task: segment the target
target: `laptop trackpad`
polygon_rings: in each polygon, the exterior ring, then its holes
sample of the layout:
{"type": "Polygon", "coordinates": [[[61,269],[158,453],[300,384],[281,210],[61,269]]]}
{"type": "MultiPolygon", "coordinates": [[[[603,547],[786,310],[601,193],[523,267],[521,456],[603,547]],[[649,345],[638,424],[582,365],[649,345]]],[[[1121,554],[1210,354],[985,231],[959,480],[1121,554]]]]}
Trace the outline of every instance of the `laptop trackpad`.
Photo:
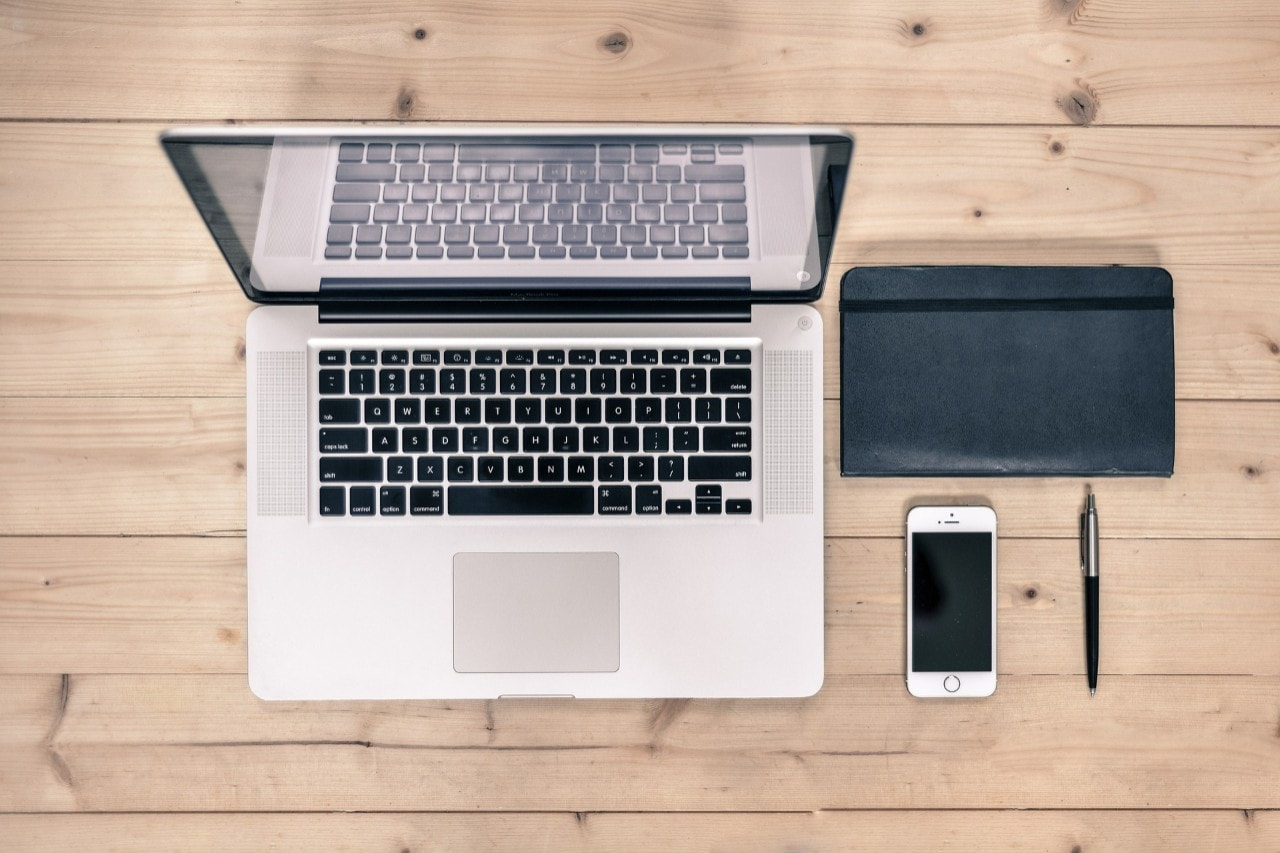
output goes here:
{"type": "Polygon", "coordinates": [[[542,672],[613,672],[619,669],[619,556],[613,552],[566,553],[459,553],[454,555],[454,669],[458,672],[493,673],[542,672]]]}

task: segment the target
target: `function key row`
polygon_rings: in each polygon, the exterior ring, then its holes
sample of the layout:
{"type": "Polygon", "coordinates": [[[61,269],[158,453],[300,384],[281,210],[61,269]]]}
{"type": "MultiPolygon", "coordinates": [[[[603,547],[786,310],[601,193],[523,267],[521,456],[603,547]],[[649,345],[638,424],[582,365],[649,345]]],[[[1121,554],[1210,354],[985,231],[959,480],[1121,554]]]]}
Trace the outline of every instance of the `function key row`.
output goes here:
{"type": "Polygon", "coordinates": [[[339,163],[411,163],[415,162],[460,163],[516,162],[617,163],[655,164],[661,161],[661,155],[676,156],[691,154],[694,163],[712,163],[717,152],[723,155],[742,155],[744,144],[735,142],[665,143],[645,143],[635,144],[611,142],[596,144],[543,144],[479,143],[409,142],[389,143],[342,142],[339,147],[339,163]]]}
{"type": "Polygon", "coordinates": [[[319,352],[319,362],[322,367],[383,365],[388,366],[425,365],[508,365],[519,366],[572,364],[577,365],[658,365],[713,365],[722,364],[746,365],[751,363],[751,351],[747,349],[718,350],[714,349],[639,349],[630,351],[619,349],[591,350],[583,349],[557,350],[506,350],[492,349],[468,350],[404,350],[352,350],[326,349],[319,352]]]}
{"type": "Polygon", "coordinates": [[[542,367],[532,368],[442,367],[437,370],[433,368],[415,368],[407,371],[399,368],[359,368],[346,371],[339,368],[327,368],[319,370],[318,387],[322,395],[401,395],[407,392],[417,395],[444,394],[516,395],[521,394],[613,395],[620,392],[625,395],[684,393],[690,394],[743,395],[751,393],[752,379],[750,367],[669,367],[647,370],[642,367],[542,367]]]}

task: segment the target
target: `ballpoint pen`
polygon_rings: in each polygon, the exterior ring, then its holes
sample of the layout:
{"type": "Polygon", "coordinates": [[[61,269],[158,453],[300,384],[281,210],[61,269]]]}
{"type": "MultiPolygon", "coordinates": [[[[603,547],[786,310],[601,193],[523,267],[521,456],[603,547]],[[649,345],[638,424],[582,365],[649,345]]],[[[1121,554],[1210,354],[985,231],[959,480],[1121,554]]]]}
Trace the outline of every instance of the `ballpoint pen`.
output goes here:
{"type": "Polygon", "coordinates": [[[1087,498],[1086,510],[1080,516],[1081,571],[1084,575],[1087,677],[1091,696],[1096,693],[1098,666],[1099,640],[1099,595],[1098,520],[1094,496],[1091,491],[1087,498]]]}

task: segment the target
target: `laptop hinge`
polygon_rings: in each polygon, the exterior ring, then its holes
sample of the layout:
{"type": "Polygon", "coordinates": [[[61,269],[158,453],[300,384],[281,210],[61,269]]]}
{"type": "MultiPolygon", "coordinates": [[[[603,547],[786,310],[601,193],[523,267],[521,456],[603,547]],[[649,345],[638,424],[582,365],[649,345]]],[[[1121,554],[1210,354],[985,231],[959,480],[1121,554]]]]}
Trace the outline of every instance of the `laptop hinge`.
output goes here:
{"type": "Polygon", "coordinates": [[[429,300],[398,299],[344,300],[320,301],[318,308],[320,321],[329,323],[514,322],[751,322],[751,303],[747,300],[692,298],[659,300],[603,299],[538,299],[494,298],[486,299],[455,297],[429,300]]]}
{"type": "Polygon", "coordinates": [[[620,322],[653,321],[682,322],[750,320],[750,281],[749,277],[705,276],[653,278],[631,277],[602,278],[580,277],[473,278],[321,279],[318,313],[322,322],[474,322],[575,321],[620,322]]]}

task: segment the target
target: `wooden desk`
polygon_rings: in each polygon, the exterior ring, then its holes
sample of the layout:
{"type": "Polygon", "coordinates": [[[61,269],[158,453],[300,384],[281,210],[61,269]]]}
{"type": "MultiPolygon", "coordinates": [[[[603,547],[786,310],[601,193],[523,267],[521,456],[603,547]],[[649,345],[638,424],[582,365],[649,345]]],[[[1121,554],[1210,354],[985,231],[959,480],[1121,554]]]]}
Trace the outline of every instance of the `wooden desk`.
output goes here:
{"type": "Polygon", "coordinates": [[[662,2],[270,3],[263,0],[143,0],[115,3],[6,3],[0,33],[0,682],[0,848],[81,849],[826,849],[1275,850],[1280,842],[1280,367],[1280,7],[1270,0],[1023,0],[662,2]],[[1178,472],[1169,480],[1096,480],[1104,520],[1103,675],[1095,700],[1085,690],[1075,520],[1085,485],[1077,480],[841,480],[837,475],[835,286],[827,289],[827,684],[816,698],[795,701],[262,703],[249,694],[245,674],[243,321],[249,310],[154,140],[172,122],[348,120],[684,120],[846,123],[859,141],[835,271],[860,263],[1134,263],[1166,265],[1176,279],[1178,472]],[[901,535],[906,506],[925,498],[989,499],[1000,515],[1001,686],[988,701],[918,702],[903,690],[901,535]]]}

